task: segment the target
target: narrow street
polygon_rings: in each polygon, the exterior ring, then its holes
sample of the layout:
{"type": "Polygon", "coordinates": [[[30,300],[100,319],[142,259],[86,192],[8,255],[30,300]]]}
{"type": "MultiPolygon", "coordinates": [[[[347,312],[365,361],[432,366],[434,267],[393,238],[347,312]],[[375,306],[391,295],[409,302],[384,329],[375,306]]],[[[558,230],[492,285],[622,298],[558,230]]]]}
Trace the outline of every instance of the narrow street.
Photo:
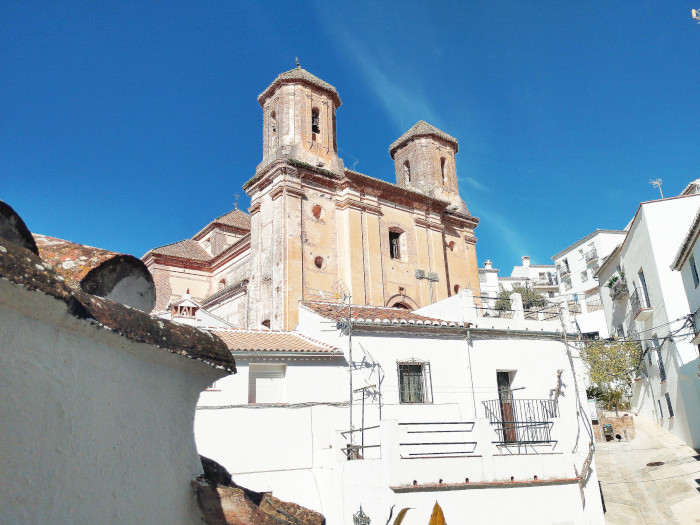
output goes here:
{"type": "Polygon", "coordinates": [[[634,416],[636,436],[632,441],[598,443],[595,458],[607,510],[605,515],[607,524],[613,525],[644,524],[695,524],[700,522],[700,454],[648,419],[641,416],[634,416]],[[663,463],[656,466],[647,465],[656,462],[663,463]]]}

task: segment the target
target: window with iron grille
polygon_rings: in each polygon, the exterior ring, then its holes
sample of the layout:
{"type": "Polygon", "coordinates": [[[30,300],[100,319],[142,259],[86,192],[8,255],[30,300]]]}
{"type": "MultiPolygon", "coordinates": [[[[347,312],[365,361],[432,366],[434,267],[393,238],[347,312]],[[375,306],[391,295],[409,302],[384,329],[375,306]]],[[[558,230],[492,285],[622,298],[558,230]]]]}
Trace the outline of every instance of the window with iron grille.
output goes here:
{"type": "Polygon", "coordinates": [[[399,386],[399,397],[400,403],[432,403],[432,384],[430,372],[430,366],[428,362],[415,360],[398,362],[397,363],[399,386]]]}
{"type": "Polygon", "coordinates": [[[669,418],[670,418],[674,417],[674,413],[673,410],[669,393],[665,393],[665,397],[669,413],[669,418]]]}
{"type": "Polygon", "coordinates": [[[667,381],[665,368],[661,352],[661,348],[658,341],[656,335],[652,336],[652,341],[657,355],[657,359],[659,368],[660,380],[662,383],[667,381]]]}
{"type": "Polygon", "coordinates": [[[689,259],[689,263],[688,263],[690,267],[694,285],[696,289],[700,283],[700,279],[698,275],[698,272],[695,260],[694,255],[691,254],[689,259]]]}

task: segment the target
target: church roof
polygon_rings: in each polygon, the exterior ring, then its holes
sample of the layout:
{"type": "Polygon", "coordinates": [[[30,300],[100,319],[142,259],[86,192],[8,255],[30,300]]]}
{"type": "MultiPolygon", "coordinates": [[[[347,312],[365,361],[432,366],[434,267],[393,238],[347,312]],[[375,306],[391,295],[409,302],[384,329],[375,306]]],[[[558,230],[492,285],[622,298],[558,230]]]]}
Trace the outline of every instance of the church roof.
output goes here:
{"type": "Polygon", "coordinates": [[[420,120],[390,146],[389,151],[392,159],[396,150],[412,139],[423,136],[434,136],[451,143],[455,146],[455,151],[458,151],[458,141],[453,137],[433,126],[422,120],[420,120]]]}
{"type": "Polygon", "coordinates": [[[196,260],[205,261],[211,260],[212,256],[194,240],[186,239],[181,241],[152,249],[150,252],[156,254],[178,257],[196,260]]]}
{"type": "Polygon", "coordinates": [[[258,97],[258,101],[262,107],[266,98],[282,83],[300,81],[320,88],[327,91],[331,92],[336,103],[336,107],[340,107],[341,103],[337,90],[331,85],[305,70],[299,67],[280,74],[258,97]]]}
{"type": "Polygon", "coordinates": [[[228,329],[226,330],[212,330],[228,347],[233,352],[282,352],[342,355],[342,351],[335,347],[310,338],[299,333],[276,331],[269,331],[245,329],[228,329]]]}
{"type": "Polygon", "coordinates": [[[209,223],[196,234],[193,237],[194,240],[199,240],[208,232],[218,226],[230,227],[246,231],[250,231],[250,226],[251,220],[248,214],[238,209],[235,209],[216,218],[209,223]]]}

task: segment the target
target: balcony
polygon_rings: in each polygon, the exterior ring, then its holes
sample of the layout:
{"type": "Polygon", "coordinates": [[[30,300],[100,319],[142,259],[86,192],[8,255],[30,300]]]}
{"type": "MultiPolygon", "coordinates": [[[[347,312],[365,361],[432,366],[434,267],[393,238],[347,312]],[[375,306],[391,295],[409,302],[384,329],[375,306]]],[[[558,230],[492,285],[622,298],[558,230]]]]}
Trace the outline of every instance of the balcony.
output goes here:
{"type": "Polygon", "coordinates": [[[597,250],[594,248],[590,249],[592,250],[587,251],[584,255],[586,263],[588,264],[598,259],[597,250]]]}
{"type": "Polygon", "coordinates": [[[645,321],[651,317],[653,313],[653,310],[646,295],[643,290],[636,289],[632,294],[630,298],[631,310],[633,319],[639,321],[645,321]]]}
{"type": "Polygon", "coordinates": [[[486,414],[498,437],[497,444],[528,444],[553,442],[551,431],[553,424],[553,418],[558,417],[558,405],[556,401],[549,399],[512,399],[508,401],[497,400],[483,401],[486,414]]]}
{"type": "Polygon", "coordinates": [[[612,299],[614,300],[623,299],[629,295],[629,291],[626,280],[623,277],[617,280],[610,286],[612,299]]]}
{"type": "Polygon", "coordinates": [[[571,274],[570,270],[567,266],[563,265],[557,265],[557,269],[562,278],[571,274]]]}

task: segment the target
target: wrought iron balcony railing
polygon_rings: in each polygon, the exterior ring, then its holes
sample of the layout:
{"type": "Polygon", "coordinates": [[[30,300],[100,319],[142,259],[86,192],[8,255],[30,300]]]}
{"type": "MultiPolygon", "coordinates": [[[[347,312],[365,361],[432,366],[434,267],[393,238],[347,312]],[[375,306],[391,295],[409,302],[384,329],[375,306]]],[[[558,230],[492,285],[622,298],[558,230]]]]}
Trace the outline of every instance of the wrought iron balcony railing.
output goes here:
{"type": "Polygon", "coordinates": [[[562,278],[565,276],[570,275],[571,271],[570,270],[567,266],[563,265],[559,265],[558,264],[557,269],[562,277],[562,278]]]}
{"type": "Polygon", "coordinates": [[[504,444],[524,444],[552,442],[551,431],[554,417],[558,417],[558,405],[556,401],[548,399],[512,399],[505,401],[498,399],[483,402],[485,408],[486,416],[497,433],[498,439],[495,443],[504,444]]]}
{"type": "Polygon", "coordinates": [[[629,295],[629,291],[626,280],[623,278],[616,280],[611,287],[611,293],[613,300],[621,299],[629,295]]]}
{"type": "Polygon", "coordinates": [[[593,248],[584,254],[585,260],[587,264],[598,259],[597,250],[593,248]]]}
{"type": "Polygon", "coordinates": [[[637,289],[630,295],[630,301],[632,313],[632,318],[637,319],[643,311],[651,311],[651,306],[648,298],[646,294],[641,289],[637,289]]]}

